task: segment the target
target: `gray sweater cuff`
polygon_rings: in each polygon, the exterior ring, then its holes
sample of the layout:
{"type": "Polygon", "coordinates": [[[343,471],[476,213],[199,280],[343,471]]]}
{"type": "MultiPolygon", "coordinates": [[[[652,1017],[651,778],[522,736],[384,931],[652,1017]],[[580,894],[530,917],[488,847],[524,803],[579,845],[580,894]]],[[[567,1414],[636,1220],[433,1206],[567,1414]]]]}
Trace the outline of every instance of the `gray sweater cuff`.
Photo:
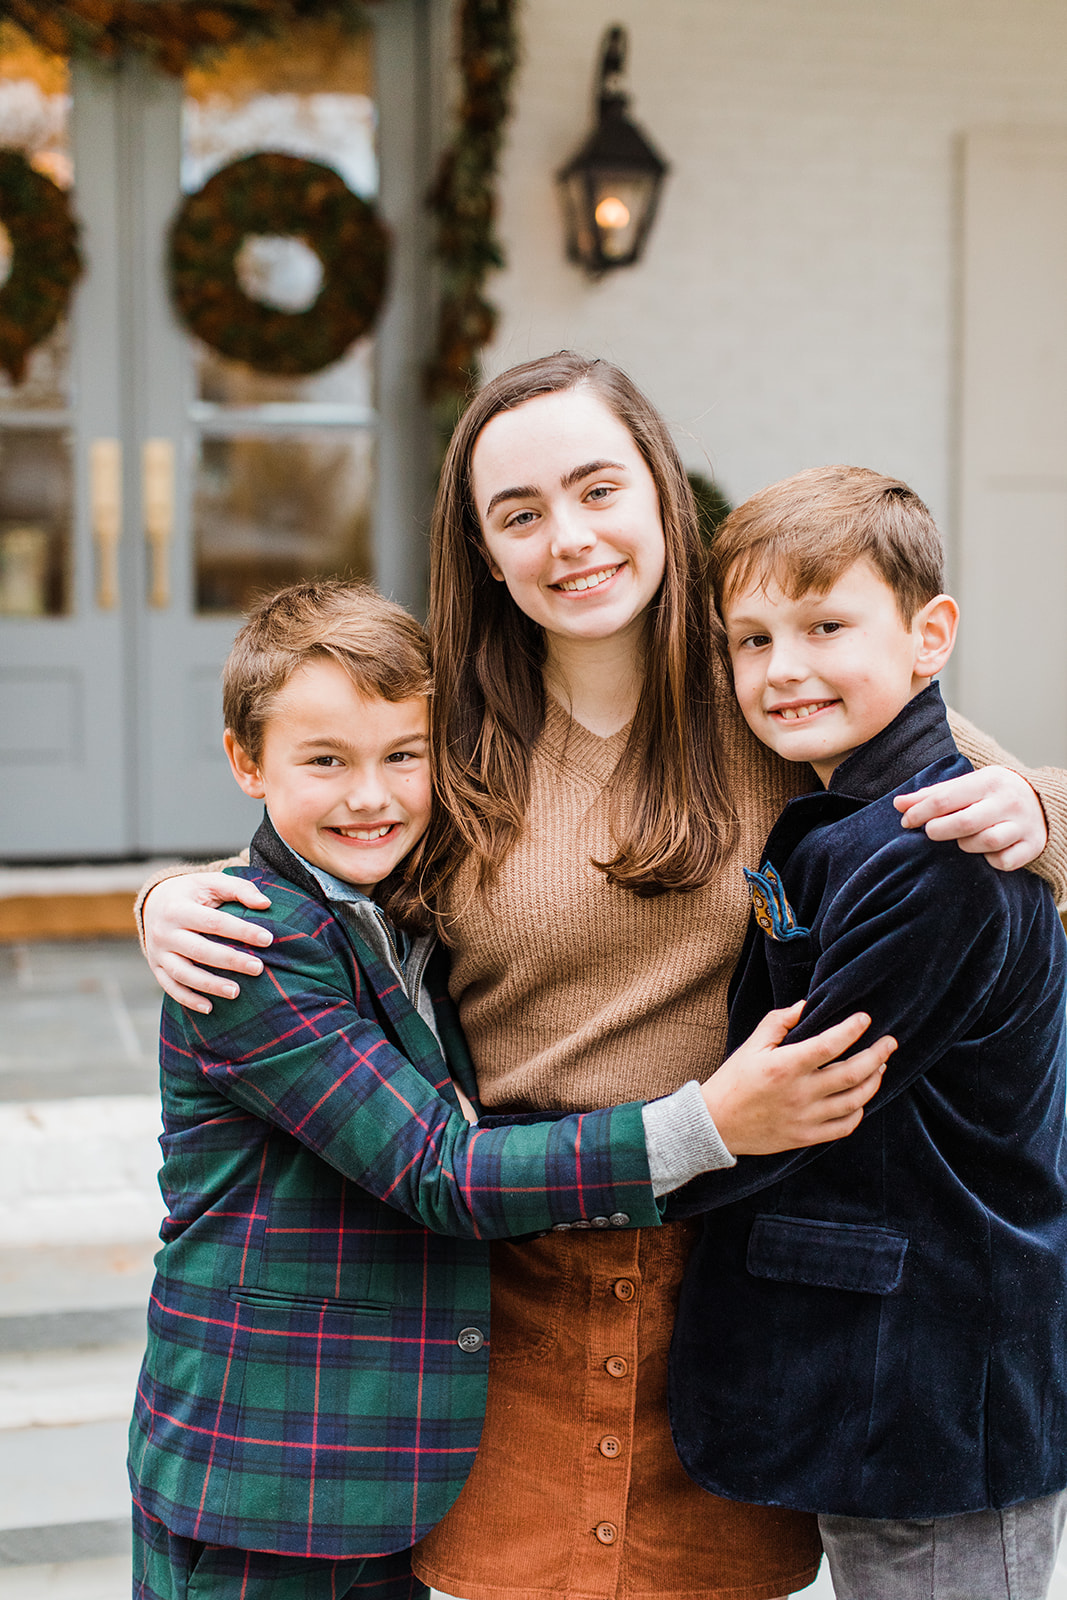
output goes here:
{"type": "Polygon", "coordinates": [[[642,1110],[652,1189],[657,1198],[673,1191],[703,1172],[735,1166],[736,1161],[723,1142],[705,1103],[698,1082],[691,1081],[671,1095],[645,1104],[642,1110]]]}

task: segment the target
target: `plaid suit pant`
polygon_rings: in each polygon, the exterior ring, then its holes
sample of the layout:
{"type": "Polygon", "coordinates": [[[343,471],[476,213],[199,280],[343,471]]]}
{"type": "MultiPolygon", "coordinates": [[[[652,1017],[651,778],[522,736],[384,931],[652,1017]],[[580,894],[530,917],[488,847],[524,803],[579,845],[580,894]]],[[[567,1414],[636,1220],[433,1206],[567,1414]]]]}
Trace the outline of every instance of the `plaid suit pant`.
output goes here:
{"type": "Polygon", "coordinates": [[[197,1542],[173,1533],[133,1502],[133,1600],[247,1600],[427,1600],[430,1591],[411,1573],[410,1549],[384,1556],[347,1559],[328,1559],[246,1550],[197,1542]]]}

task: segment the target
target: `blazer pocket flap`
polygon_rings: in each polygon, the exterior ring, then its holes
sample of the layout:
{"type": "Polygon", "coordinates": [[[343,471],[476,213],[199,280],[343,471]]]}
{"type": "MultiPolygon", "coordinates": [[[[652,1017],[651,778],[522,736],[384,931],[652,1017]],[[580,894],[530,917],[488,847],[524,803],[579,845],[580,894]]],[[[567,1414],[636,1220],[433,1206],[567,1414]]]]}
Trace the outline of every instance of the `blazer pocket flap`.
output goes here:
{"type": "Polygon", "coordinates": [[[756,1218],[748,1240],[747,1270],[757,1277],[879,1295],[892,1293],[901,1283],[904,1257],[909,1243],[907,1235],[883,1228],[796,1217],[763,1214],[756,1218]]]}

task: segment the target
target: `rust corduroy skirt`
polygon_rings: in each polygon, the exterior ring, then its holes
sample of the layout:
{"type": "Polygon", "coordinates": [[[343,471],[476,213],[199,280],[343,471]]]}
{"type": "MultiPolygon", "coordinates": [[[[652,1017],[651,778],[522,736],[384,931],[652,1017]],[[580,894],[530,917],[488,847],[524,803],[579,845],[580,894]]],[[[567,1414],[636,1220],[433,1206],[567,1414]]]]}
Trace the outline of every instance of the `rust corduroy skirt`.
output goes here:
{"type": "Polygon", "coordinates": [[[414,1569],[425,1582],[461,1600],[695,1600],[773,1600],[813,1581],[821,1554],[814,1516],[727,1501],[703,1492],[685,1475],[673,1448],[667,1416],[667,1357],[681,1275],[697,1225],[684,1223],[637,1231],[569,1231],[527,1244],[493,1244],[489,1398],[485,1427],[473,1471],[450,1513],[415,1549],[414,1569]]]}

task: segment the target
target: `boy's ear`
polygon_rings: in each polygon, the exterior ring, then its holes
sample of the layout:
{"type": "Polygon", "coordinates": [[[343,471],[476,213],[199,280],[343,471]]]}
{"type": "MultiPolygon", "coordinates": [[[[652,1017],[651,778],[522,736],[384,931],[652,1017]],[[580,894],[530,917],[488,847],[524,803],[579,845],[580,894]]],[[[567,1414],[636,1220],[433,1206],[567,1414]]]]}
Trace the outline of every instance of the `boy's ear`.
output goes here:
{"type": "Polygon", "coordinates": [[[917,677],[933,678],[940,672],[952,653],[959,621],[959,606],[951,596],[940,594],[930,601],[915,615],[912,628],[918,644],[914,672],[917,677]]]}
{"type": "Polygon", "coordinates": [[[265,789],[259,766],[236,740],[230,729],[226,729],[224,735],[224,746],[235,780],[246,795],[252,798],[265,799],[265,789]]]}

